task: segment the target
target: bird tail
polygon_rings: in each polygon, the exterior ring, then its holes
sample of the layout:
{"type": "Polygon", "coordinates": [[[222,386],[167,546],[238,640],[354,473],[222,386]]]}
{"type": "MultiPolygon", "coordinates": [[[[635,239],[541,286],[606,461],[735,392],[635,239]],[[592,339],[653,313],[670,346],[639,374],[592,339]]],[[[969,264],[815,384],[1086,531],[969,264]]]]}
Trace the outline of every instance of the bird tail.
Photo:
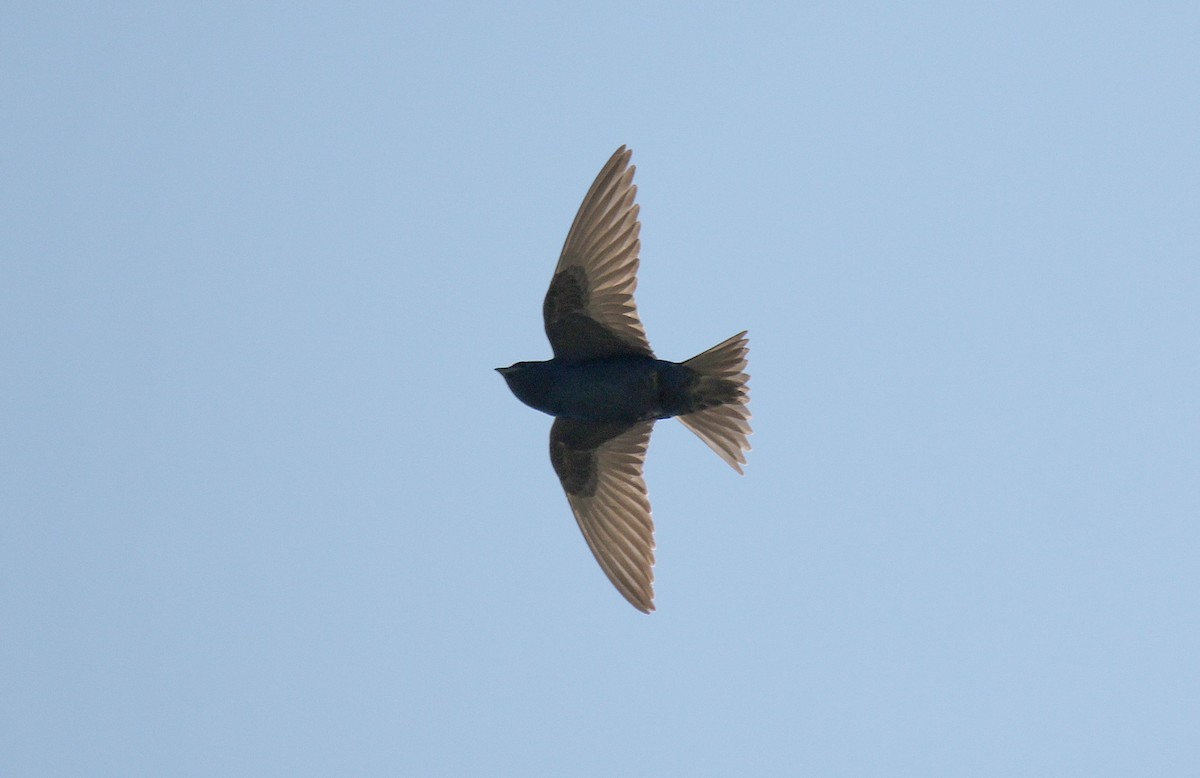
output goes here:
{"type": "Polygon", "coordinates": [[[750,420],[748,375],[744,371],[747,366],[748,340],[744,331],[681,364],[700,374],[690,391],[706,408],[676,417],[739,473],[743,472],[740,465],[746,463],[745,452],[751,449],[747,436],[751,433],[750,420]]]}

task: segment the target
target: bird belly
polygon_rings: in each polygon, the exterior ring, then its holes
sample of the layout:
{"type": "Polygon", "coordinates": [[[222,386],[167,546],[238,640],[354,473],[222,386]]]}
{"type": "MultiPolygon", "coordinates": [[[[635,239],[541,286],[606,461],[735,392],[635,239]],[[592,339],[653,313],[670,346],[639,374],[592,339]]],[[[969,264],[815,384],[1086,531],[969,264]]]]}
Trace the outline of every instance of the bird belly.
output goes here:
{"type": "Polygon", "coordinates": [[[657,387],[657,373],[648,365],[630,364],[623,361],[599,361],[570,367],[559,372],[548,394],[549,410],[553,415],[582,421],[605,422],[617,421],[634,422],[658,417],[660,412],[657,387]]]}

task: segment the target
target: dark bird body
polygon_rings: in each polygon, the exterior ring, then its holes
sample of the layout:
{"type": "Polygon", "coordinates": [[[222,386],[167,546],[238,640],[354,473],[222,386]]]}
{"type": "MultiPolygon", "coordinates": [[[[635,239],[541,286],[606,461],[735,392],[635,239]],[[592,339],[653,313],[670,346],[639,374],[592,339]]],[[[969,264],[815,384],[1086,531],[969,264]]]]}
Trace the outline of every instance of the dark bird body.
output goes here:
{"type": "Polygon", "coordinates": [[[551,461],[590,549],[612,583],[631,604],[645,612],[653,610],[653,528],[642,466],[653,422],[676,416],[740,474],[750,433],[746,365],[747,342],[744,332],[681,364],[656,358],[648,344],[633,301],[640,243],[630,152],[622,147],[612,156],[589,190],[570,230],[543,306],[546,332],[555,358],[498,368],[514,394],[525,404],[555,417],[550,440],[551,461]]]}
{"type": "MultiPolygon", "coordinates": [[[[514,394],[527,405],[556,417],[585,422],[635,422],[668,418],[702,410],[706,407],[696,390],[703,377],[686,365],[638,355],[622,355],[581,362],[564,362],[557,360],[518,363],[512,367],[500,369],[514,394]]],[[[736,400],[737,388],[731,382],[724,393],[727,401],[736,400]]]]}

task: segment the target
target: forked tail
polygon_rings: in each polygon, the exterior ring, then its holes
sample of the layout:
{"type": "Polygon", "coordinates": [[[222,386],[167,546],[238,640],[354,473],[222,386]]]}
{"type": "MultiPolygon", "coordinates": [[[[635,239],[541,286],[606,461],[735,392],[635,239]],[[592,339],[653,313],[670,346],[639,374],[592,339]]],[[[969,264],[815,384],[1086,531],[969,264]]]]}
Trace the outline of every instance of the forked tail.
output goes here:
{"type": "Polygon", "coordinates": [[[690,391],[708,406],[710,400],[713,405],[702,410],[676,417],[737,471],[743,473],[741,465],[746,463],[745,452],[751,449],[747,436],[751,434],[748,385],[749,375],[744,372],[747,365],[748,344],[747,333],[744,331],[681,364],[699,373],[699,378],[690,391]]]}

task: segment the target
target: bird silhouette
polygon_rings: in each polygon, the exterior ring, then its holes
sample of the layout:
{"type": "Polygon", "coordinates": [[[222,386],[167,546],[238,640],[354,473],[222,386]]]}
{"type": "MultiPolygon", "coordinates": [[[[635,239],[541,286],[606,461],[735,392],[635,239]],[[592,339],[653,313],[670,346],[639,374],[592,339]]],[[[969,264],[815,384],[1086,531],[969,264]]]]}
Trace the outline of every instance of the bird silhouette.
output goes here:
{"type": "Polygon", "coordinates": [[[681,364],[657,359],[650,347],[633,298],[639,261],[640,227],[630,151],[623,145],[609,159],[588,191],[571,226],[543,304],[545,330],[553,351],[553,360],[519,362],[498,370],[518,400],[555,417],[550,436],[550,458],[587,545],[612,584],[638,611],[653,612],[654,525],[642,469],[654,421],[675,416],[740,474],[751,434],[747,366],[748,340],[744,331],[681,364]]]}

